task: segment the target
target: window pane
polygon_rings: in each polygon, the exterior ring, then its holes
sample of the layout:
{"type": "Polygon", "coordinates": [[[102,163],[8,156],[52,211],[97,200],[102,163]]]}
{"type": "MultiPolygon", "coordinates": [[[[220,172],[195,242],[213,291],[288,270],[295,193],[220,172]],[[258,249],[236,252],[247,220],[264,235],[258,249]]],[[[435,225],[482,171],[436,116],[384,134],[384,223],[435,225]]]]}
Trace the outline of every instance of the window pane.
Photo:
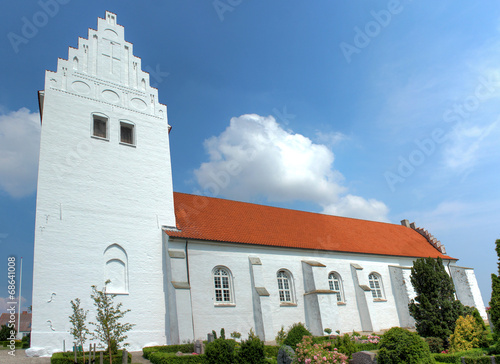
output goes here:
{"type": "Polygon", "coordinates": [[[130,125],[121,124],[120,132],[121,134],[121,142],[129,144],[133,144],[133,127],[134,126],[130,125]]]}
{"type": "Polygon", "coordinates": [[[106,132],[106,121],[102,119],[96,118],[94,118],[93,129],[93,135],[99,137],[105,138],[107,137],[106,132]]]}

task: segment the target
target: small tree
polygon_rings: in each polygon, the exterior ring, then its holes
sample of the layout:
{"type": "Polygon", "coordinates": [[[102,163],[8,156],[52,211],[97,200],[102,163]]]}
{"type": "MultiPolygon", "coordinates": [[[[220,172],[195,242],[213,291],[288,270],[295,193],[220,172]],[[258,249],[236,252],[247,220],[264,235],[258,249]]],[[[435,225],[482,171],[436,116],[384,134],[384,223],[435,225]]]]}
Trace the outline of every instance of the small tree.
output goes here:
{"type": "Polygon", "coordinates": [[[70,328],[70,333],[74,338],[77,343],[82,346],[83,358],[85,363],[85,354],[84,345],[90,332],[86,326],[86,322],[87,316],[88,311],[85,311],[80,305],[80,299],[76,298],[74,302],[72,299],[71,303],[73,314],[69,318],[73,328],[70,328]]]}
{"type": "MultiPolygon", "coordinates": [[[[94,305],[96,308],[96,322],[90,322],[96,327],[94,337],[95,338],[107,344],[107,349],[109,353],[110,364],[112,364],[112,355],[117,352],[119,344],[128,338],[127,337],[126,332],[130,331],[134,325],[127,323],[124,324],[119,321],[131,310],[129,309],[122,311],[122,303],[118,303],[115,307],[113,300],[116,296],[116,295],[106,293],[106,286],[110,283],[109,279],[105,284],[105,287],[100,291],[93,285],[91,297],[94,301],[94,305]]],[[[129,344],[124,343],[124,347],[129,344]]]]}
{"type": "Polygon", "coordinates": [[[497,341],[500,336],[500,239],[497,239],[495,243],[496,247],[495,248],[497,255],[499,259],[498,263],[498,267],[499,275],[493,274],[491,275],[492,281],[492,290],[489,313],[492,325],[494,329],[495,337],[497,341]]]}
{"type": "Polygon", "coordinates": [[[17,332],[14,327],[13,329],[9,328],[7,325],[2,325],[0,331],[0,341],[6,341],[11,335],[11,330],[13,330],[16,334],[17,332]]]}
{"type": "Polygon", "coordinates": [[[450,348],[452,352],[457,352],[467,350],[474,348],[478,348],[487,346],[487,333],[474,316],[470,315],[464,316],[466,317],[461,316],[458,318],[454,332],[450,338],[450,348]]]}
{"type": "Polygon", "coordinates": [[[416,328],[419,335],[423,337],[438,337],[446,340],[454,332],[456,320],[464,310],[464,306],[454,297],[455,290],[452,280],[445,270],[441,258],[433,259],[435,258],[418,258],[411,269],[411,282],[416,293],[416,297],[409,305],[410,313],[416,321],[416,328]]]}

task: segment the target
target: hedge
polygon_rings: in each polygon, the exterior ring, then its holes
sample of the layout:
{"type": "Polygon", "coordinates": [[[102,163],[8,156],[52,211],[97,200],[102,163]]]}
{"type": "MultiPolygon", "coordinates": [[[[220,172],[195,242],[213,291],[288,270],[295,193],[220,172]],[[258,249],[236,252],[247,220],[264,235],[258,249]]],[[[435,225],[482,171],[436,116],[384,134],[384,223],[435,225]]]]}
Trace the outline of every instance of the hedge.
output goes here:
{"type": "Polygon", "coordinates": [[[151,352],[149,355],[149,359],[152,364],[168,364],[199,363],[204,363],[205,358],[205,354],[199,355],[188,355],[178,356],[174,353],[170,352],[151,352]]]}
{"type": "MultiPolygon", "coordinates": [[[[23,346],[23,342],[20,340],[15,340],[15,347],[18,348],[22,348],[23,346]]],[[[0,341],[1,346],[6,347],[8,347],[10,344],[10,340],[5,340],[7,341],[0,341]]]]}
{"type": "Polygon", "coordinates": [[[143,350],[143,356],[145,359],[149,359],[150,354],[154,352],[169,353],[176,353],[180,351],[180,352],[185,353],[193,353],[194,351],[194,343],[188,343],[190,344],[170,345],[158,346],[144,347],[143,350]]]}
{"type": "Polygon", "coordinates": [[[490,364],[491,362],[491,357],[489,356],[484,356],[480,357],[464,357],[464,362],[467,364],[490,364]]]}
{"type": "MultiPolygon", "coordinates": [[[[471,349],[471,350],[459,352],[451,354],[431,354],[437,362],[444,363],[452,363],[461,364],[461,357],[463,357],[467,360],[471,360],[480,358],[480,361],[484,356],[484,351],[480,349],[471,349]]],[[[473,361],[465,361],[468,363],[473,363],[473,361]]],[[[479,362],[477,363],[483,363],[479,362]]]]}
{"type": "Polygon", "coordinates": [[[265,357],[268,358],[277,358],[279,350],[280,347],[278,346],[269,345],[265,345],[264,348],[265,357]]]}
{"type": "MultiPolygon", "coordinates": [[[[52,355],[51,360],[51,364],[74,364],[74,352],[57,352],[52,355]]],[[[113,355],[113,364],[122,364],[122,352],[123,351],[119,350],[117,355],[113,355]]],[[[79,364],[85,364],[83,361],[83,355],[80,351],[77,355],[77,360],[79,364]]],[[[104,354],[103,358],[104,363],[109,363],[109,356],[105,355],[104,354]]],[[[132,363],[132,355],[128,352],[128,363],[132,363]]],[[[99,359],[100,352],[96,352],[96,360],[98,363],[99,359]]],[[[88,361],[88,354],[86,351],[85,356],[87,363],[88,361]]]]}

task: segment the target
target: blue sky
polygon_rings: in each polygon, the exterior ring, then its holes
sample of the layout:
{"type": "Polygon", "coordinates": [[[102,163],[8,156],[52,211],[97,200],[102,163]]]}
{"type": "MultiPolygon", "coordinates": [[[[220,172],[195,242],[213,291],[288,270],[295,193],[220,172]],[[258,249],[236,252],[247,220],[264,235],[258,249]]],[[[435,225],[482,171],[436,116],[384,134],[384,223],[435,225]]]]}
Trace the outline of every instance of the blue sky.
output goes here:
{"type": "MultiPolygon", "coordinates": [[[[77,47],[77,37],[87,38],[87,28],[94,28],[107,9],[117,14],[118,23],[124,26],[126,40],[134,44],[134,54],[142,59],[143,69],[151,73],[152,84],[158,88],[160,101],[168,105],[174,191],[199,193],[290,208],[398,223],[405,218],[427,229],[446,245],[448,254],[459,259],[458,265],[474,268],[486,306],[491,292],[490,274],[497,270],[494,243],[500,236],[499,142],[500,88],[500,2],[490,1],[478,3],[465,1],[287,1],[227,0],[205,1],[109,1],[45,0],[1,3],[0,21],[0,272],[7,272],[7,256],[23,257],[23,306],[30,305],[39,128],[37,91],[44,88],[44,71],[56,69],[57,58],[67,58],[68,46],[77,47]],[[236,161],[242,172],[215,188],[210,188],[213,176],[236,161]]],[[[7,297],[6,280],[0,281],[0,297],[7,297]]],[[[6,300],[0,298],[0,312],[6,300]]]]}

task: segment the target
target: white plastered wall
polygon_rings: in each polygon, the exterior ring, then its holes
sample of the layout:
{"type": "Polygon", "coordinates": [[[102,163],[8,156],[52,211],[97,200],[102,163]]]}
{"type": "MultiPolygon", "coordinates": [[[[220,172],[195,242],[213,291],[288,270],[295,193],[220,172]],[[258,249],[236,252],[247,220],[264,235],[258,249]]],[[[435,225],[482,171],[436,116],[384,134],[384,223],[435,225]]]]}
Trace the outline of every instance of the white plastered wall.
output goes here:
{"type": "MultiPolygon", "coordinates": [[[[163,226],[175,226],[167,117],[165,105],[159,104],[157,90],[149,86],[149,75],[141,70],[141,60],[133,55],[132,44],[125,41],[123,27],[116,24],[116,15],[106,12],[106,19],[99,19],[97,30],[89,29],[89,39],[79,39],[78,49],[70,48],[68,60],[59,59],[56,72],[47,71],[42,101],[42,124],[35,233],[32,341],[33,353],[48,354],[52,351],[62,350],[64,340],[68,349],[74,341],[69,333],[70,300],[81,298],[83,308],[90,310],[89,321],[94,321],[92,303],[90,299],[91,285],[104,286],[106,261],[111,258],[105,252],[110,245],[117,244],[124,251],[115,258],[125,263],[126,287],[114,300],[123,303],[123,309],[131,309],[124,320],[135,325],[128,338],[132,350],[139,350],[147,343],[166,344],[165,323],[166,304],[163,286],[164,264],[161,239],[163,226]],[[93,112],[108,118],[108,134],[106,139],[92,138],[93,112]],[[120,120],[134,123],[135,145],[120,144],[120,120]]],[[[121,263],[109,266],[119,267],[121,263]]]]}

